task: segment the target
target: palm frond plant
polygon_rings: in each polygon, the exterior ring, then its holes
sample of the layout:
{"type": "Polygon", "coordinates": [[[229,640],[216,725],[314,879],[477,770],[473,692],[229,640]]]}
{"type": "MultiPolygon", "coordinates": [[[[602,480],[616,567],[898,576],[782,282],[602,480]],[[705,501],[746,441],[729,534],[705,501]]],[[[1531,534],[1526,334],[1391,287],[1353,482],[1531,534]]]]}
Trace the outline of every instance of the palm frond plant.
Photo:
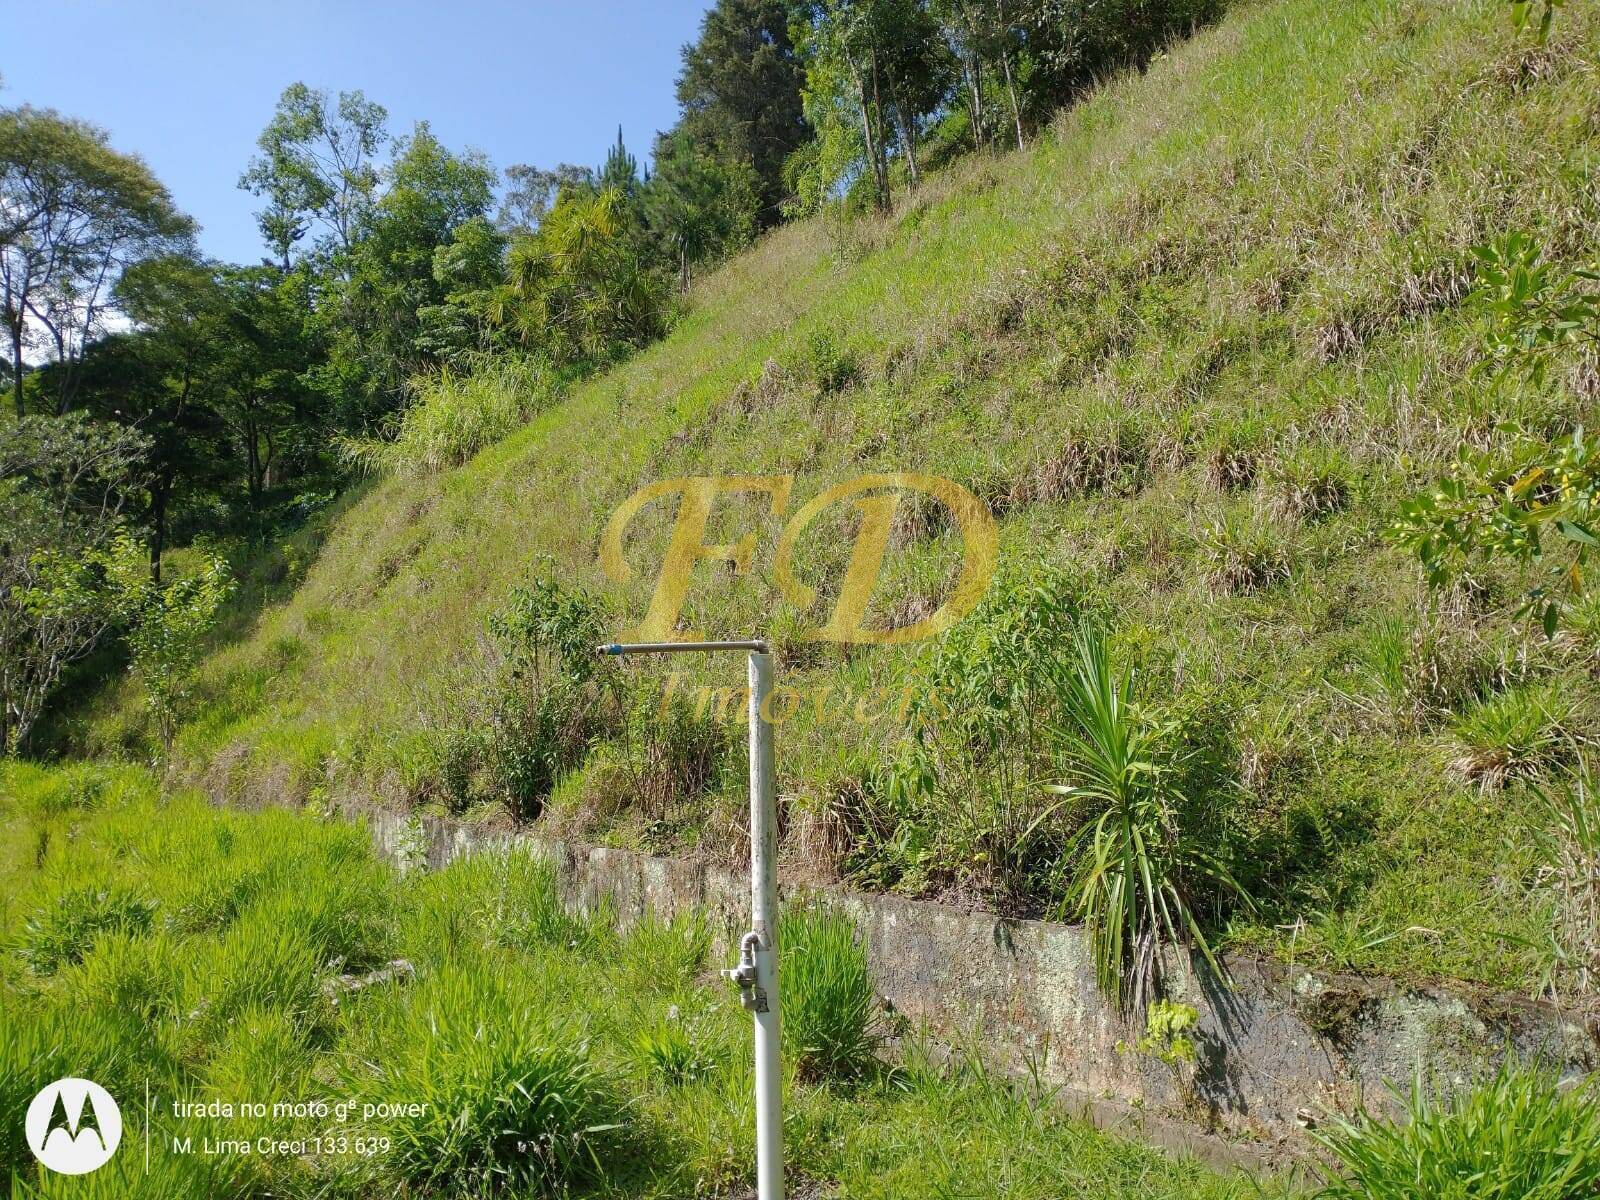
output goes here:
{"type": "Polygon", "coordinates": [[[1219,976],[1224,974],[1196,914],[1200,889],[1250,902],[1220,858],[1183,838],[1178,813],[1193,806],[1194,797],[1182,794],[1180,767],[1184,752],[1176,746],[1173,724],[1134,702],[1132,671],[1114,667],[1102,629],[1087,623],[1077,633],[1076,654],[1059,679],[1058,762],[1066,781],[1047,785],[1047,790],[1091,813],[1072,849],[1081,859],[1063,906],[1088,926],[1099,987],[1126,1008],[1143,1006],[1157,982],[1162,944],[1192,943],[1219,976]]]}

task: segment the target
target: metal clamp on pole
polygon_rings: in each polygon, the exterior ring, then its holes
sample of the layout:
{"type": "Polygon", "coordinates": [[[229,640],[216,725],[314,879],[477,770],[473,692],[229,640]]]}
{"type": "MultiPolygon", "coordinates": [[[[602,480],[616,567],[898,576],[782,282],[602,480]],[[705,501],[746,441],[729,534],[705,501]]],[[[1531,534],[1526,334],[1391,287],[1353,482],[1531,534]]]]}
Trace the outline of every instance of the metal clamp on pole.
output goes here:
{"type": "Polygon", "coordinates": [[[614,643],[597,646],[596,653],[609,656],[738,650],[748,652],[752,930],[741,939],[739,964],[721,973],[740,987],[742,1006],[754,1016],[758,1200],[784,1200],[781,1107],[781,1041],[778,966],[777,820],[772,725],[766,710],[772,687],[772,664],[768,642],[754,639],[690,642],[614,643]]]}

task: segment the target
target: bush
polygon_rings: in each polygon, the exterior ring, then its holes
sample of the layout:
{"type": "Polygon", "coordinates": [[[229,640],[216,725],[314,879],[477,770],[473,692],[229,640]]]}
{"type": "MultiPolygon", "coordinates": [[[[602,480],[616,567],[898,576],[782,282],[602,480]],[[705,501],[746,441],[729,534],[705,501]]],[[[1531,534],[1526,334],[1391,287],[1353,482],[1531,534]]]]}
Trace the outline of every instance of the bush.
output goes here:
{"type": "Polygon", "coordinates": [[[149,929],[156,905],[153,900],[122,887],[98,888],[91,885],[66,892],[26,921],[18,946],[19,954],[37,974],[51,974],[63,966],[80,962],[101,935],[114,932],[141,933],[149,929]]]}
{"type": "Polygon", "coordinates": [[[782,921],[780,939],[784,1039],[802,1077],[848,1079],[861,1076],[872,1062],[876,1043],[870,1029],[874,996],[864,951],[848,918],[817,907],[792,908],[782,921]]]}
{"type": "Polygon", "coordinates": [[[1273,468],[1269,476],[1269,503],[1274,514],[1285,519],[1313,522],[1322,520],[1344,509],[1349,504],[1351,492],[1349,465],[1338,450],[1319,448],[1292,454],[1273,468]]]}
{"type": "Polygon", "coordinates": [[[144,690],[148,707],[156,720],[163,751],[170,751],[197,677],[205,642],[234,586],[225,560],[209,555],[202,570],[163,583],[150,578],[148,557],[143,545],[127,532],[119,536],[104,562],[124,626],[132,672],[144,690]]]}
{"type": "Polygon", "coordinates": [[[1091,588],[1084,578],[1040,564],[1006,567],[992,580],[983,603],[936,645],[911,686],[910,731],[914,739],[894,764],[872,781],[872,789],[894,813],[890,836],[904,836],[896,827],[913,818],[926,828],[933,845],[928,855],[938,870],[981,883],[1015,901],[1030,893],[1061,846],[1052,844],[1035,780],[1048,769],[1048,730],[1054,714],[1054,680],[1070,642],[1068,635],[1091,609],[1091,588]]]}
{"type": "Polygon", "coordinates": [[[628,707],[623,733],[625,742],[622,763],[634,801],[649,820],[665,820],[675,804],[714,790],[735,764],[738,738],[724,718],[717,689],[711,689],[709,703],[697,704],[680,691],[648,686],[639,689],[628,707]]]}
{"type": "Polygon", "coordinates": [[[1320,1200],[1415,1200],[1420,1197],[1458,1200],[1591,1200],[1600,1190],[1600,1111],[1592,1084],[1562,1091],[1556,1074],[1538,1067],[1508,1063],[1487,1083],[1444,1104],[1427,1094],[1420,1077],[1403,1101],[1407,1119],[1397,1124],[1364,1112],[1353,1121],[1337,1120],[1329,1132],[1313,1134],[1338,1159],[1346,1174],[1319,1192],[1320,1200]]]}
{"type": "Polygon", "coordinates": [[[668,1087],[679,1087],[710,1078],[719,1064],[716,1057],[675,1008],[664,1018],[642,1029],[635,1037],[632,1048],[634,1058],[647,1076],[668,1087]]]}
{"type": "Polygon", "coordinates": [[[1208,561],[1207,580],[1214,592],[1220,594],[1253,592],[1290,578],[1293,565],[1291,551],[1286,545],[1282,530],[1270,523],[1257,519],[1243,519],[1231,516],[1210,526],[1201,536],[1200,542],[1208,561]]]}
{"type": "Polygon", "coordinates": [[[337,447],[347,466],[371,473],[432,474],[464,464],[484,448],[503,439],[551,403],[560,388],[551,373],[538,362],[500,356],[486,360],[466,375],[445,369],[436,374],[412,379],[413,402],[403,412],[394,440],[341,439],[337,447]]]}

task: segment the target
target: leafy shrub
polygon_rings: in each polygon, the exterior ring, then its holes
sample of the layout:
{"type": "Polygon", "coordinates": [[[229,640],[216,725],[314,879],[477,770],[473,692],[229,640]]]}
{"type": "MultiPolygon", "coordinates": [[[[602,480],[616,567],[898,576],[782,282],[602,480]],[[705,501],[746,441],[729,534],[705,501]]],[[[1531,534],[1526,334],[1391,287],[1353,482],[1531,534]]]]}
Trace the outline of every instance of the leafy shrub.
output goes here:
{"type": "Polygon", "coordinates": [[[597,659],[593,648],[603,640],[606,613],[603,604],[583,590],[565,587],[556,576],[554,564],[545,562],[530,586],[512,588],[506,607],[490,616],[488,626],[503,659],[493,699],[485,748],[495,783],[517,814],[532,818],[560,776],[582,761],[592,741],[610,718],[606,689],[614,682],[614,668],[597,659]]]}
{"type": "Polygon", "coordinates": [[[225,560],[211,555],[200,571],[163,582],[150,579],[148,556],[143,546],[130,533],[120,535],[105,563],[124,625],[133,674],[143,688],[149,709],[155,717],[163,749],[169,752],[196,679],[205,642],[234,586],[225,560]]]}
{"type": "Polygon", "coordinates": [[[829,328],[815,328],[806,335],[801,344],[798,354],[800,373],[813,381],[824,395],[842,391],[858,377],[859,363],[854,353],[839,335],[829,328]]]}
{"type": "Polygon", "coordinates": [[[1198,1022],[1198,1010],[1190,1005],[1159,999],[1151,1003],[1146,1010],[1146,1030],[1131,1047],[1120,1041],[1117,1049],[1150,1057],[1173,1069],[1196,1062],[1197,1052],[1191,1033],[1198,1022]]]}
{"type": "Polygon", "coordinates": [[[1419,1196],[1470,1200],[1587,1200],[1600,1192],[1600,1109],[1591,1084],[1564,1091],[1555,1073],[1536,1066],[1508,1063],[1487,1083],[1444,1103],[1430,1096],[1419,1077],[1403,1098],[1406,1119],[1395,1123],[1364,1112],[1353,1121],[1336,1120],[1328,1131],[1313,1134],[1340,1161],[1344,1174],[1319,1192],[1320,1200],[1416,1200],[1419,1196]]]}
{"type": "Polygon", "coordinates": [[[937,643],[909,683],[911,740],[887,771],[872,772],[869,791],[886,808],[881,831],[893,839],[910,836],[903,826],[913,821],[922,826],[930,843],[927,855],[934,870],[979,882],[1015,899],[1028,893],[1059,850],[1049,818],[1054,806],[1041,804],[1034,782],[1048,767],[1048,734],[1057,697],[1055,682],[1071,639],[1067,636],[1090,609],[1092,593],[1086,579],[1035,563],[1006,566],[994,577],[979,608],[937,643]]]}
{"type": "Polygon", "coordinates": [[[849,918],[819,907],[794,907],[783,918],[780,934],[781,978],[785,1042],[804,1077],[848,1079],[860,1076],[872,1062],[876,1044],[871,1029],[874,995],[865,955],[849,918]]]}
{"type": "Polygon", "coordinates": [[[372,1047],[348,1063],[344,1081],[361,1104],[413,1103],[425,1107],[371,1117],[366,1132],[391,1138],[393,1149],[372,1167],[395,1182],[426,1190],[443,1187],[462,1195],[512,1186],[554,1191],[597,1163],[596,1144],[619,1128],[624,1113],[609,1081],[593,1063],[586,1043],[515,994],[517,984],[482,971],[447,964],[405,991],[381,997],[382,1008],[372,1014],[372,1047]]]}
{"type": "MultiPolygon", "coordinates": [[[[711,688],[700,702],[680,690],[648,685],[638,689],[629,704],[624,725],[622,765],[633,801],[650,820],[665,820],[676,804],[717,789],[720,781],[735,767],[738,737],[718,707],[720,696],[711,688]]],[[[731,693],[742,699],[743,692],[731,693]]]]}
{"type": "Polygon", "coordinates": [[[1470,708],[1452,723],[1451,736],[1457,753],[1453,765],[1464,777],[1488,788],[1501,786],[1510,778],[1531,776],[1561,761],[1570,753],[1572,702],[1557,684],[1544,684],[1517,688],[1488,697],[1470,708]]]}
{"type": "Polygon", "coordinates": [[[487,802],[501,802],[515,816],[528,821],[538,817],[551,791],[565,774],[582,763],[598,735],[614,727],[620,702],[619,682],[614,666],[597,658],[593,649],[604,637],[604,603],[584,590],[561,584],[552,561],[543,559],[529,585],[512,587],[504,607],[491,613],[485,622],[491,641],[485,680],[467,694],[451,698],[450,711],[437,728],[403,741],[395,752],[408,787],[457,814],[487,802]]]}
{"type": "Polygon", "coordinates": [[[550,371],[535,361],[502,356],[485,359],[466,375],[444,368],[434,375],[416,377],[411,381],[412,401],[403,412],[393,441],[340,438],[338,449],[347,466],[370,473],[433,474],[464,464],[482,449],[505,438],[553,401],[559,387],[550,371]]]}
{"type": "Polygon", "coordinates": [[[1212,898],[1235,897],[1248,902],[1226,865],[1179,828],[1180,811],[1194,806],[1194,798],[1182,794],[1184,749],[1173,744],[1172,725],[1134,703],[1132,672],[1114,668],[1101,630],[1090,624],[1077,633],[1077,660],[1060,676],[1062,721],[1058,733],[1060,766],[1069,782],[1050,785],[1047,790],[1089,810],[1091,821],[1077,837],[1085,852],[1070,887],[1069,905],[1088,924],[1100,988],[1125,1003],[1144,1003],[1157,979],[1160,943],[1193,941],[1218,975],[1222,972],[1196,915],[1203,888],[1212,898]]]}

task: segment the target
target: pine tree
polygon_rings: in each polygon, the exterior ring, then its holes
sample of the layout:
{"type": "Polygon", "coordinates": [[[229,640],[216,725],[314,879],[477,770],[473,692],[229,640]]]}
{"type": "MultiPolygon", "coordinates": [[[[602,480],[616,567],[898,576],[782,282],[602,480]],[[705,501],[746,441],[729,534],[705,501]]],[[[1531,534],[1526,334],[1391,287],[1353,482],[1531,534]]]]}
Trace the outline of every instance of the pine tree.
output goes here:
{"type": "Polygon", "coordinates": [[[609,153],[599,175],[599,183],[602,188],[613,188],[629,200],[633,198],[639,186],[637,159],[626,150],[622,128],[619,124],[616,142],[609,153]]]}

